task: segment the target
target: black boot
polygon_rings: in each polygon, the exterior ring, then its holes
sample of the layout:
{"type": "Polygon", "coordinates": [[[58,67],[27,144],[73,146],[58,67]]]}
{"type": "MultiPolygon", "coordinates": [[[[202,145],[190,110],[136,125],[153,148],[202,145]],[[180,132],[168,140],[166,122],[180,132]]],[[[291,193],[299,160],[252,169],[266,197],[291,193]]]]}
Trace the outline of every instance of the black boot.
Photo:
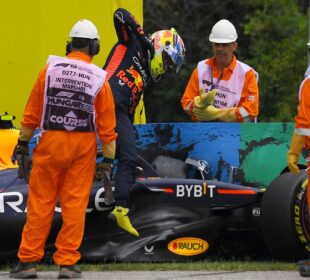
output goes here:
{"type": "Polygon", "coordinates": [[[82,278],[82,272],[78,266],[74,265],[66,266],[65,264],[64,266],[60,266],[60,269],[58,277],[60,279],[80,278],[82,278]]]}
{"type": "Polygon", "coordinates": [[[10,278],[23,279],[30,279],[37,278],[37,272],[36,265],[37,267],[37,262],[28,262],[30,263],[19,262],[15,268],[10,271],[10,278]]]}
{"type": "Polygon", "coordinates": [[[298,261],[299,267],[299,272],[302,277],[310,277],[310,260],[303,260],[299,262],[298,261]]]}

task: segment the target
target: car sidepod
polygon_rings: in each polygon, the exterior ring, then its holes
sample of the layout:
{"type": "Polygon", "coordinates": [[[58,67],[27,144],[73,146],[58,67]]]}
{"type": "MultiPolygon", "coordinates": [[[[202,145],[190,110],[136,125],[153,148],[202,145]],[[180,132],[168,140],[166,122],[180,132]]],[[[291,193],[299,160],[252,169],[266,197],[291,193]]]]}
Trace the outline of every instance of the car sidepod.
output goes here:
{"type": "MultiPolygon", "coordinates": [[[[243,186],[239,186],[210,180],[206,181],[193,179],[151,178],[139,178],[133,188],[130,195],[130,215],[131,221],[140,234],[139,238],[130,235],[119,228],[108,219],[103,219],[94,211],[90,220],[97,225],[101,223],[101,235],[97,230],[93,232],[92,238],[85,238],[81,247],[83,258],[95,260],[142,261],[178,261],[202,259],[209,255],[217,254],[217,250],[223,246],[221,239],[225,232],[250,231],[257,232],[259,223],[259,207],[262,194],[258,189],[243,186]],[[98,219],[95,219],[96,214],[98,219]]],[[[88,231],[92,226],[88,224],[88,231]]],[[[226,247],[223,251],[228,252],[226,247]]]]}

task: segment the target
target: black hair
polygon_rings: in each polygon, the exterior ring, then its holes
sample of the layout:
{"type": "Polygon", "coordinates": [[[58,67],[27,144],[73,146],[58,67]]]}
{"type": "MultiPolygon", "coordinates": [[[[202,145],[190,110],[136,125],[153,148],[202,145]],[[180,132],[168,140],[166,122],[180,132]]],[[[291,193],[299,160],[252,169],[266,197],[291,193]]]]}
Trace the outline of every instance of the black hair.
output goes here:
{"type": "Polygon", "coordinates": [[[84,48],[88,46],[90,42],[90,39],[84,38],[79,38],[75,37],[73,38],[72,39],[72,48],[77,49],[79,49],[84,48]]]}

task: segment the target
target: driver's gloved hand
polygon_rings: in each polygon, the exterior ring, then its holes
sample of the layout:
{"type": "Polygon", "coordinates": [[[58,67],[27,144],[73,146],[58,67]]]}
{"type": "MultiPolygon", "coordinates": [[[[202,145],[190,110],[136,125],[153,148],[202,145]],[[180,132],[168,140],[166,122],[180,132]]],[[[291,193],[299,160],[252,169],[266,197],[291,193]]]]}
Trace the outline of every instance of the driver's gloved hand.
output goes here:
{"type": "Polygon", "coordinates": [[[149,60],[152,60],[154,58],[155,52],[154,46],[152,42],[145,36],[141,36],[139,39],[140,42],[143,49],[148,52],[149,58],[149,60]]]}

